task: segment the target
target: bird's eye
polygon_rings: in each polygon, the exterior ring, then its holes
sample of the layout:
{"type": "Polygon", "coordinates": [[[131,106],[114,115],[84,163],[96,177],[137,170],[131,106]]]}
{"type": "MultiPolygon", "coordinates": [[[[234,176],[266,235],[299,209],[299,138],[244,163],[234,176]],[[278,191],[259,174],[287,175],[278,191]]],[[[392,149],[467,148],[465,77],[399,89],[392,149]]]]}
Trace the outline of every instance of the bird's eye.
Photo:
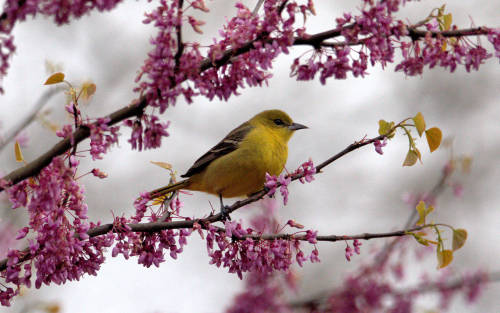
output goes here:
{"type": "Polygon", "coordinates": [[[277,125],[284,125],[284,122],[280,119],[274,119],[274,123],[277,125]]]}

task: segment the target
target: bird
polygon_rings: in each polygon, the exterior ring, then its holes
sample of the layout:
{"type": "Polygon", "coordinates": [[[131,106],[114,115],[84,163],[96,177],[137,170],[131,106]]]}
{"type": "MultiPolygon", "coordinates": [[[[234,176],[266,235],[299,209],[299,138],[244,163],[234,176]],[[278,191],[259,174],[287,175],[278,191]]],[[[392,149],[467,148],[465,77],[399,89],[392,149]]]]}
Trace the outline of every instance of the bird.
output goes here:
{"type": "Polygon", "coordinates": [[[154,190],[149,193],[150,199],[156,199],[177,190],[182,189],[194,191],[200,191],[219,196],[221,207],[222,219],[230,219],[223,204],[223,198],[230,198],[248,196],[264,188],[266,173],[273,175],[278,175],[283,171],[288,155],[288,141],[296,130],[309,128],[307,126],[294,122],[286,112],[277,109],[261,111],[250,119],[234,129],[212,148],[195,161],[185,174],[181,175],[184,180],[154,190]]]}

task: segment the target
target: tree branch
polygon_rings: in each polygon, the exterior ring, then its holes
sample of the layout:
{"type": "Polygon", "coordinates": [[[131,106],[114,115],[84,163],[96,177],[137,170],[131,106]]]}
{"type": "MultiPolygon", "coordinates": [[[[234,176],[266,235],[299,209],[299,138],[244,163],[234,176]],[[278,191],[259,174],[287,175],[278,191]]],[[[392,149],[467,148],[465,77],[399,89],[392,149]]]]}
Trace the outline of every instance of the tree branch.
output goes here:
{"type": "MultiPolygon", "coordinates": [[[[195,222],[206,228],[206,225],[223,220],[221,212],[204,218],[190,220],[167,222],[156,222],[144,223],[126,224],[134,232],[138,232],[151,233],[170,229],[193,228],[195,222]]],[[[350,152],[372,143],[377,140],[383,140],[387,135],[380,135],[374,138],[353,143],[343,150],[325,161],[316,167],[318,173],[320,173],[320,169],[324,168],[336,160],[350,152]]],[[[367,233],[353,236],[321,236],[321,241],[332,241],[358,239],[367,239],[382,237],[386,237],[403,236],[403,231],[378,234],[371,234],[367,233]]],[[[234,202],[231,206],[227,207],[225,214],[229,214],[246,205],[257,201],[263,198],[268,193],[264,189],[244,199],[234,202]]],[[[94,237],[106,234],[111,231],[118,232],[113,223],[109,223],[92,228],[87,231],[88,237],[94,237]]],[[[23,256],[19,258],[19,262],[25,261],[31,257],[29,253],[29,248],[22,250],[23,256]]],[[[7,259],[0,260],[0,271],[6,270],[7,265],[7,259]]],[[[304,177],[304,173],[292,175],[292,180],[296,180],[304,177]]],[[[276,235],[267,235],[270,239],[274,236],[292,236],[289,234],[280,234],[276,235]]],[[[141,103],[136,106],[141,108],[141,103]]]]}
{"type": "Polygon", "coordinates": [[[52,97],[64,89],[57,87],[55,88],[51,88],[43,93],[42,95],[35,104],[31,112],[21,121],[8,132],[6,134],[4,138],[0,140],[0,152],[16,137],[18,133],[28,126],[36,117],[38,113],[52,97]]]}
{"type": "MultiPolygon", "coordinates": [[[[15,170],[3,178],[11,185],[15,184],[29,177],[36,175],[57,156],[62,154],[73,146],[70,139],[66,138],[58,143],[52,148],[34,161],[21,168],[15,170]]],[[[213,68],[219,67],[226,64],[232,60],[230,58],[243,54],[252,50],[256,41],[261,41],[264,43],[272,43],[275,39],[266,37],[268,35],[263,33],[254,40],[248,42],[238,47],[231,49],[225,51],[220,59],[213,61],[208,57],[201,62],[199,68],[200,72],[213,68]]],[[[296,37],[292,45],[310,45],[316,48],[320,46],[323,41],[340,36],[343,29],[354,27],[353,23],[341,29],[337,28],[312,35],[308,35],[304,37],[296,37]]],[[[138,103],[123,108],[109,115],[111,120],[107,125],[113,125],[127,118],[141,114],[148,104],[145,98],[141,98],[138,103]]],[[[438,32],[431,32],[432,36],[440,34],[446,37],[468,36],[483,35],[488,33],[488,29],[484,27],[438,32]]],[[[73,133],[74,145],[79,143],[90,136],[89,130],[86,126],[81,126],[73,133]]],[[[410,36],[424,37],[427,32],[414,30],[410,30],[410,36]]],[[[0,186],[0,192],[5,188],[0,186]]]]}

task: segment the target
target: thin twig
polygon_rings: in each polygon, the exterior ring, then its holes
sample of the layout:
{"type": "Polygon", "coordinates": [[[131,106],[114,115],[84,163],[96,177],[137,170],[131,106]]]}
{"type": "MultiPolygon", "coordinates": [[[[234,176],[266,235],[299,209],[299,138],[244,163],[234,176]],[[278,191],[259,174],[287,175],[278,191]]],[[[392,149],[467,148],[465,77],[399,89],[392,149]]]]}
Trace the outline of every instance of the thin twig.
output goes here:
{"type": "Polygon", "coordinates": [[[252,10],[252,14],[255,16],[257,15],[259,10],[260,10],[260,8],[264,2],[264,0],[257,0],[257,3],[253,11],[252,10]]]}
{"type": "Polygon", "coordinates": [[[0,152],[25,128],[35,119],[37,115],[40,111],[54,95],[64,90],[64,88],[60,87],[55,87],[45,91],[35,104],[31,112],[23,119],[9,131],[7,132],[3,139],[0,137],[0,152]]]}

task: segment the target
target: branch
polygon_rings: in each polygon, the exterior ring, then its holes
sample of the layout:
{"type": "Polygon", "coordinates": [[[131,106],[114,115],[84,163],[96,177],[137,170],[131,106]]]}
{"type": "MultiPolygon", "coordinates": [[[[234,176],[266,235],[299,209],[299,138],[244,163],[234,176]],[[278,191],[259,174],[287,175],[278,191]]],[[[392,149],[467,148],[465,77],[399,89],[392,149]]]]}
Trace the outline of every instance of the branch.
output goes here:
{"type": "MultiPolygon", "coordinates": [[[[45,153],[33,161],[24,166],[13,171],[1,179],[9,182],[9,184],[13,185],[29,177],[37,175],[45,166],[49,165],[53,158],[64,153],[72,147],[90,136],[90,129],[86,126],[82,125],[75,130],[70,138],[66,138],[62,140],[45,153]]],[[[127,118],[141,114],[148,103],[144,97],[143,99],[134,104],[123,108],[107,116],[111,119],[108,125],[112,125],[127,118]]],[[[4,190],[4,186],[0,186],[0,191],[4,190]]]]}
{"type": "Polygon", "coordinates": [[[176,66],[174,67],[177,69],[179,68],[180,58],[182,56],[184,49],[185,46],[182,40],[182,26],[183,6],[183,0],[179,0],[178,5],[178,21],[176,26],[177,40],[177,51],[174,57],[176,66]]]}
{"type": "MultiPolygon", "coordinates": [[[[27,178],[38,174],[43,168],[49,164],[54,157],[62,154],[73,146],[70,140],[67,138],[61,141],[48,151],[34,161],[6,175],[3,179],[8,181],[11,186],[27,178]]],[[[220,59],[213,61],[208,57],[200,62],[199,71],[202,72],[212,68],[216,68],[224,65],[230,62],[231,58],[248,52],[253,49],[255,41],[261,41],[264,43],[272,43],[275,39],[267,37],[267,33],[261,33],[257,38],[238,47],[226,50],[220,59]]],[[[341,28],[337,28],[312,35],[308,35],[303,37],[296,37],[292,45],[310,45],[316,48],[320,46],[323,41],[340,36],[343,29],[352,28],[356,24],[352,24],[341,28]]],[[[111,120],[108,124],[109,126],[117,123],[127,118],[141,114],[147,106],[147,102],[145,98],[141,98],[138,104],[127,106],[109,115],[111,120]]],[[[440,34],[448,37],[482,35],[489,33],[486,27],[477,28],[430,33],[436,35],[440,34]]],[[[89,137],[90,133],[87,127],[81,126],[73,133],[74,145],[89,137]]],[[[410,30],[410,36],[424,37],[427,32],[408,29],[410,30]]],[[[0,192],[5,188],[0,186],[0,192]]]]}
{"type": "MultiPolygon", "coordinates": [[[[469,285],[473,285],[479,283],[487,283],[500,282],[500,272],[484,273],[484,277],[476,276],[471,279],[457,278],[445,284],[440,282],[428,283],[424,283],[402,290],[392,292],[393,295],[397,296],[410,295],[415,296],[426,293],[434,292],[439,291],[437,292],[451,291],[462,288],[469,285]]],[[[317,308],[335,291],[323,291],[308,299],[296,301],[289,303],[290,308],[317,308]]]]}
{"type": "MultiPolygon", "coordinates": [[[[368,240],[378,238],[396,237],[407,236],[409,232],[413,232],[421,230],[430,226],[428,225],[423,225],[407,229],[382,233],[365,233],[353,235],[320,235],[316,236],[316,241],[331,242],[350,240],[368,240]]],[[[292,233],[288,234],[265,234],[261,235],[257,234],[253,234],[242,236],[234,236],[233,234],[232,240],[244,240],[248,238],[255,240],[264,240],[287,239],[287,240],[292,239],[303,241],[308,241],[307,235],[299,235],[292,233]]],[[[217,227],[218,231],[223,232],[227,231],[221,227],[217,227]]]]}
{"type": "MultiPolygon", "coordinates": [[[[206,228],[205,225],[224,220],[221,212],[204,218],[190,220],[167,222],[156,222],[144,223],[126,224],[134,232],[138,232],[151,233],[170,229],[193,228],[195,222],[206,228]]],[[[387,135],[380,135],[374,138],[353,143],[343,150],[325,161],[316,167],[318,173],[320,173],[320,169],[324,168],[336,160],[350,152],[372,143],[377,140],[383,140],[387,135]]],[[[366,233],[352,236],[321,236],[321,241],[332,241],[356,239],[365,239],[400,236],[404,235],[403,231],[398,231],[389,233],[373,234],[366,233]]],[[[247,198],[235,202],[230,206],[226,208],[225,214],[229,214],[246,205],[257,201],[263,198],[268,192],[263,189],[247,198]]],[[[113,223],[109,223],[92,228],[87,231],[88,237],[94,237],[106,234],[111,231],[118,232],[113,223]]],[[[32,256],[29,252],[29,248],[25,248],[18,262],[22,262],[27,260],[32,256]]],[[[0,261],[0,272],[6,269],[8,259],[4,259],[0,261]]],[[[303,173],[292,176],[292,181],[302,178],[306,174],[303,173]]],[[[268,236],[282,236],[286,237],[292,235],[286,234],[279,234],[277,235],[265,235],[268,236]]],[[[137,107],[141,107],[141,103],[137,107]]]]}
{"type": "Polygon", "coordinates": [[[57,88],[52,88],[46,91],[38,100],[35,104],[33,109],[28,116],[27,116],[9,131],[5,136],[3,140],[0,140],[0,153],[16,136],[20,132],[32,122],[36,117],[38,113],[49,100],[56,94],[63,90],[63,88],[55,87],[57,88]]]}

